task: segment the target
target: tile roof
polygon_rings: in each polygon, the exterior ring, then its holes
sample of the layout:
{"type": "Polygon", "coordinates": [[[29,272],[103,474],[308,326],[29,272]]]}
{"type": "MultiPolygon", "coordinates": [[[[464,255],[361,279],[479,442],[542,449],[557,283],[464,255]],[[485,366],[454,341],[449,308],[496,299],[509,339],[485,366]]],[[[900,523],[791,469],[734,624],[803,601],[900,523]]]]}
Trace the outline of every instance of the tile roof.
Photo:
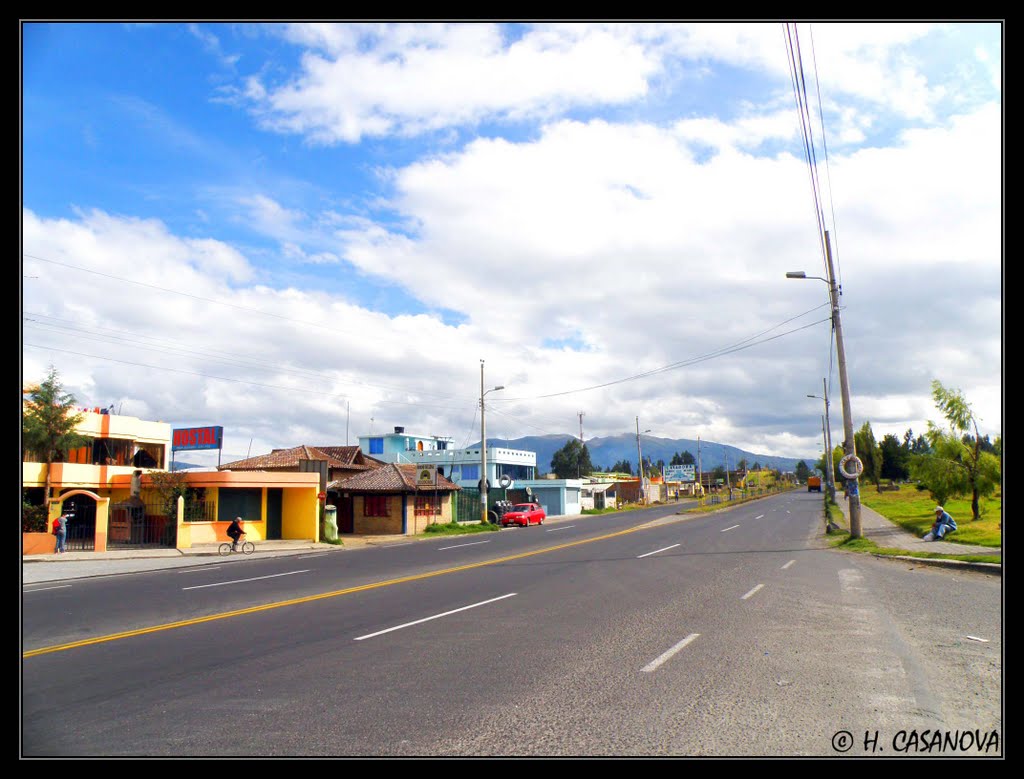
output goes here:
{"type": "Polygon", "coordinates": [[[435,488],[433,485],[418,487],[416,482],[417,466],[412,464],[399,464],[391,463],[378,468],[333,481],[328,484],[328,489],[356,492],[411,492],[455,491],[461,489],[445,477],[438,475],[438,483],[435,488]]]}
{"type": "Polygon", "coordinates": [[[314,447],[304,445],[288,449],[275,450],[270,453],[221,465],[218,470],[266,470],[298,467],[299,462],[303,460],[326,460],[329,468],[343,468],[351,470],[362,470],[380,467],[381,462],[361,455],[359,446],[343,447],[330,446],[324,447],[314,447]]]}

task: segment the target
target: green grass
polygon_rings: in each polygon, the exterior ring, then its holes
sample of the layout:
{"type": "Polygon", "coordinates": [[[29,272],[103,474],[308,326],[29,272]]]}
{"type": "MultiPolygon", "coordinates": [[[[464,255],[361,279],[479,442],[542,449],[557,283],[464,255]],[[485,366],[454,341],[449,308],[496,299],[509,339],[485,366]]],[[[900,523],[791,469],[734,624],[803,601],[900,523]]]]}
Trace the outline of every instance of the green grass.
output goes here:
{"type": "MultiPolygon", "coordinates": [[[[878,493],[873,485],[862,484],[860,490],[861,503],[919,537],[923,537],[930,529],[934,521],[934,509],[936,504],[927,491],[918,491],[913,483],[900,485],[900,490],[878,493]]],[[[946,539],[954,543],[991,547],[1001,547],[1001,490],[997,490],[991,497],[979,499],[982,516],[977,522],[972,520],[970,497],[949,499],[944,507],[956,520],[958,529],[946,539]]]]}
{"type": "Polygon", "coordinates": [[[836,537],[831,543],[832,547],[845,551],[891,556],[906,556],[920,558],[958,560],[968,562],[1001,563],[1001,557],[994,555],[952,555],[928,552],[912,552],[896,548],[880,547],[868,538],[853,539],[847,530],[836,532],[836,537]]]}
{"type": "Polygon", "coordinates": [[[446,524],[437,523],[431,524],[426,527],[424,532],[428,534],[445,536],[452,535],[462,535],[475,533],[496,531],[499,529],[498,525],[488,523],[486,524],[464,524],[456,522],[444,523],[446,524]]]}

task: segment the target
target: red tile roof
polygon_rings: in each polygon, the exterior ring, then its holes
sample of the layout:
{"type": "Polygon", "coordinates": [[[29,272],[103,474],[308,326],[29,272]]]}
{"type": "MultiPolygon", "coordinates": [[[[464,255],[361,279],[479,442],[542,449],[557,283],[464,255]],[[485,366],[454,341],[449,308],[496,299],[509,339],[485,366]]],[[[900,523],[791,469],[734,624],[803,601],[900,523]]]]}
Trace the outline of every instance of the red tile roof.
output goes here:
{"type": "Polygon", "coordinates": [[[382,462],[361,454],[360,446],[336,446],[314,447],[303,445],[289,449],[274,450],[270,453],[225,464],[219,467],[219,470],[270,470],[296,468],[301,460],[326,460],[329,468],[340,468],[359,471],[381,467],[382,462]]]}
{"type": "Polygon", "coordinates": [[[442,491],[455,491],[461,489],[444,476],[438,475],[438,486],[416,486],[417,466],[412,464],[400,464],[390,463],[382,467],[356,474],[350,477],[333,481],[327,485],[331,491],[368,492],[401,492],[406,493],[442,491]]]}

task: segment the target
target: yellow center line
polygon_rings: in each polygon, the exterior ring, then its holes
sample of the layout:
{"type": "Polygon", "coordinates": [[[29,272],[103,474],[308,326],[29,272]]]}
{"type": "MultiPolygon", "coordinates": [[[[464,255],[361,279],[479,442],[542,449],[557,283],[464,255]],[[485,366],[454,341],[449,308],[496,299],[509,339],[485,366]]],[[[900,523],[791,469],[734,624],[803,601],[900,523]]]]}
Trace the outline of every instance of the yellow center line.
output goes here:
{"type": "Polygon", "coordinates": [[[420,574],[377,582],[314,595],[251,607],[243,609],[144,628],[57,645],[30,650],[23,653],[23,659],[40,655],[73,649],[162,631],[169,630],[281,608],[424,579],[507,562],[547,553],[579,545],[605,540],[645,529],[646,524],[593,538],[574,541],[547,548],[420,574]]]}

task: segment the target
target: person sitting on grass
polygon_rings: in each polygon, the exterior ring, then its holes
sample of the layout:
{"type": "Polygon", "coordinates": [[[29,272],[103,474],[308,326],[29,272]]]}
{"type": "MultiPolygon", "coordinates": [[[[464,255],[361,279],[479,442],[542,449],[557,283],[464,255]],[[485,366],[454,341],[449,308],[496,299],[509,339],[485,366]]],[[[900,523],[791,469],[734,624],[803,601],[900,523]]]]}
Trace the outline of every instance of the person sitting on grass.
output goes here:
{"type": "Polygon", "coordinates": [[[957,530],[957,525],[951,515],[940,505],[935,508],[936,519],[931,531],[932,539],[930,540],[941,541],[949,533],[957,530]]]}

